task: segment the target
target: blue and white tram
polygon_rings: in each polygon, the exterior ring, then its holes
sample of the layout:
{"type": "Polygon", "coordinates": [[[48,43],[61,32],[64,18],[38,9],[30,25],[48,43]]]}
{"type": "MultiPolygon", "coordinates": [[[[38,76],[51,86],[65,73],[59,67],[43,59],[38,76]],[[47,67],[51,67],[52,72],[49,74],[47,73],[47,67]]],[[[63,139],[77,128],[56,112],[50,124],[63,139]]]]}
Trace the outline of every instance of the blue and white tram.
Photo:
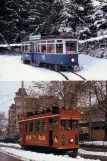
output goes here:
{"type": "Polygon", "coordinates": [[[36,35],[34,36],[30,36],[28,41],[26,41],[22,42],[21,47],[21,53],[22,51],[21,60],[26,64],[32,64],[38,66],[42,66],[58,71],[62,69],[74,69],[75,66],[79,66],[78,61],[78,40],[75,38],[67,37],[69,36],[63,37],[57,37],[53,38],[49,37],[45,38],[40,35],[36,35]]]}

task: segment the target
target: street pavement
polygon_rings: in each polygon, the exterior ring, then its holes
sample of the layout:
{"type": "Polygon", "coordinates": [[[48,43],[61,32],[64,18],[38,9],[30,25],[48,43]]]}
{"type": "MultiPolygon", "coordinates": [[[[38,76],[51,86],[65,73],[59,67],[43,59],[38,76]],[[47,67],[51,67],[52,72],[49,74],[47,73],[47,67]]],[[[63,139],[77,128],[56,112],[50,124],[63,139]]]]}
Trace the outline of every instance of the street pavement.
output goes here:
{"type": "Polygon", "coordinates": [[[20,160],[8,155],[1,152],[0,153],[0,161],[22,161],[20,160]]]}

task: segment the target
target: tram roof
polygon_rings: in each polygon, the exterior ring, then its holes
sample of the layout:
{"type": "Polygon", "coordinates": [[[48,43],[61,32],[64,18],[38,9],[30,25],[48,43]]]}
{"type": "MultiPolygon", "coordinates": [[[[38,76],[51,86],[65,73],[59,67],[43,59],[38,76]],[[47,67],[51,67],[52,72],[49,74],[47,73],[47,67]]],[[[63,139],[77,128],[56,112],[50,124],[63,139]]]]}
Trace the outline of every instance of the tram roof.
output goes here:
{"type": "Polygon", "coordinates": [[[58,37],[60,38],[44,38],[31,40],[25,40],[22,42],[30,42],[34,41],[47,40],[61,40],[68,39],[76,41],[78,41],[78,39],[76,38],[72,38],[68,37],[64,38],[58,37]]]}
{"type": "Polygon", "coordinates": [[[35,36],[31,36],[27,37],[29,36],[25,37],[25,40],[24,38],[22,42],[29,42],[43,40],[59,40],[70,39],[76,41],[78,41],[77,37],[72,35],[73,36],[69,35],[64,36],[58,35],[43,35],[45,36],[39,35],[33,35],[35,36]]]}

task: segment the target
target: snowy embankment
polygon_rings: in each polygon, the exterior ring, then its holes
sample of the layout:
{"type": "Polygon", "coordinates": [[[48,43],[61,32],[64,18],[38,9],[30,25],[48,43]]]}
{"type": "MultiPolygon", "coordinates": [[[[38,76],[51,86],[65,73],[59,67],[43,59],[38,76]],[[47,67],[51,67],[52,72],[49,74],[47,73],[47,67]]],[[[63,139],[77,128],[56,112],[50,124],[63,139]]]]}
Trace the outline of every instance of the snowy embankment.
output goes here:
{"type": "Polygon", "coordinates": [[[0,145],[4,146],[13,147],[20,148],[22,147],[18,144],[12,143],[6,143],[0,142],[0,145]]]}
{"type": "Polygon", "coordinates": [[[80,66],[84,67],[83,68],[80,72],[76,72],[86,78],[88,80],[107,80],[107,71],[106,73],[107,65],[107,59],[97,58],[92,57],[87,55],[79,55],[79,62],[80,66]]]}
{"type": "Polygon", "coordinates": [[[51,71],[48,69],[41,68],[35,67],[28,65],[24,65],[21,61],[21,57],[19,56],[10,56],[4,55],[6,56],[0,56],[0,81],[19,81],[23,80],[26,81],[39,80],[37,81],[42,80],[65,80],[63,76],[58,73],[57,73],[53,71],[51,71]]]}
{"type": "MultiPolygon", "coordinates": [[[[10,56],[4,55],[6,56],[0,56],[0,81],[19,81],[23,80],[25,81],[29,81],[36,80],[34,81],[45,80],[65,80],[65,78],[63,76],[56,72],[52,71],[48,69],[41,68],[23,64],[21,61],[21,57],[19,56],[10,56]]],[[[81,71],[77,72],[79,74],[88,80],[107,80],[107,71],[106,73],[107,65],[107,59],[91,57],[91,56],[80,54],[79,57],[79,61],[80,67],[82,67],[81,71]]],[[[74,74],[70,72],[63,72],[68,78],[70,80],[82,80],[81,78],[74,74]]]]}
{"type": "MultiPolygon", "coordinates": [[[[27,151],[16,149],[4,147],[0,147],[0,152],[2,152],[6,154],[10,155],[19,159],[26,161],[30,160],[31,161],[60,161],[58,160],[63,161],[71,161],[71,157],[70,157],[67,155],[63,156],[61,155],[57,156],[59,155],[47,154],[39,153],[35,152],[27,151]]],[[[79,155],[78,157],[74,159],[73,157],[72,160],[73,161],[95,161],[94,159],[87,159],[81,158],[79,155]]],[[[100,161],[101,160],[96,160],[96,161],[100,161]]]]}
{"type": "Polygon", "coordinates": [[[87,141],[83,143],[80,144],[84,145],[88,145],[97,146],[107,147],[107,141],[93,141],[87,142],[87,141]]]}

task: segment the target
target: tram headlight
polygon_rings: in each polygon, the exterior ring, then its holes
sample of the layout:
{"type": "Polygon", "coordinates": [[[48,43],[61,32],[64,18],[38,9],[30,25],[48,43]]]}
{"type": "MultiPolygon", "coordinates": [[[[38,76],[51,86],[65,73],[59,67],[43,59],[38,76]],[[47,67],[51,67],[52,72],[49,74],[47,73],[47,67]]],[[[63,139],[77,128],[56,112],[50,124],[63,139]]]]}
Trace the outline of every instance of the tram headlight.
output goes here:
{"type": "Polygon", "coordinates": [[[73,139],[71,137],[69,140],[70,143],[73,143],[73,139]]]}
{"type": "Polygon", "coordinates": [[[72,57],[71,62],[74,62],[76,60],[73,58],[72,57]]]}

